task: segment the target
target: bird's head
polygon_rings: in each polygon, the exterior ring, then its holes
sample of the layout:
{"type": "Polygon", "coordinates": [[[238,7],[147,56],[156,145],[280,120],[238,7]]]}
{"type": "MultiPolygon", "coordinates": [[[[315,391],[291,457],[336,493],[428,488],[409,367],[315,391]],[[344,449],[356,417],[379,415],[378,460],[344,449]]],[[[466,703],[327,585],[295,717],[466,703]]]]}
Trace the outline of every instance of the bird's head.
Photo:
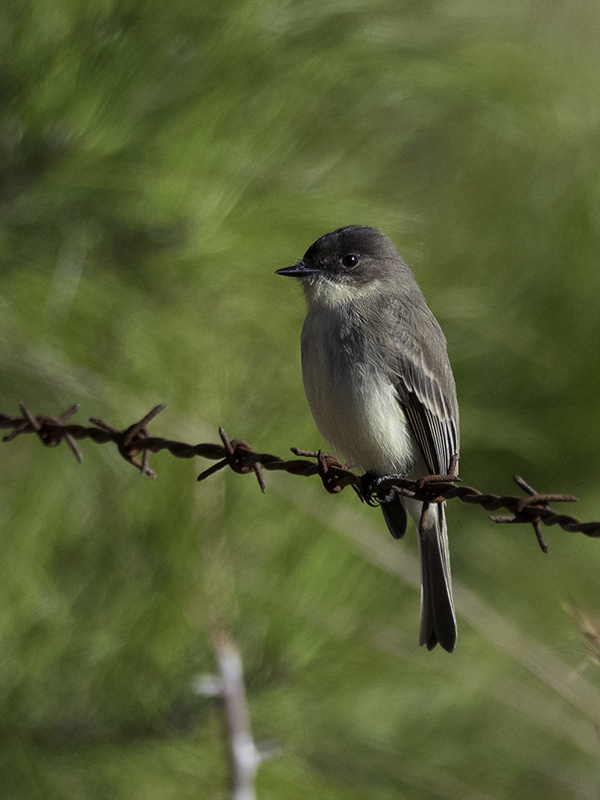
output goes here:
{"type": "Polygon", "coordinates": [[[392,241],[377,229],[365,226],[347,226],[333,231],[321,237],[309,247],[302,259],[293,266],[277,270],[277,274],[299,278],[303,284],[309,304],[337,305],[379,290],[384,283],[397,277],[398,270],[402,268],[408,270],[392,241]]]}

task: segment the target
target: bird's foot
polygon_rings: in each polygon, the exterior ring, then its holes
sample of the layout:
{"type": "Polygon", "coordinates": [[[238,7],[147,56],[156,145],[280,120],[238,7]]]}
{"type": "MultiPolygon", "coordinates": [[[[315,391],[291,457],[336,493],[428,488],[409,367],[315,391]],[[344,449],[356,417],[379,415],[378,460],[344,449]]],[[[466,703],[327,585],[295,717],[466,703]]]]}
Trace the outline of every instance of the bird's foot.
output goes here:
{"type": "Polygon", "coordinates": [[[391,475],[375,476],[370,473],[366,473],[360,477],[360,488],[363,498],[368,505],[374,507],[391,502],[395,496],[394,488],[389,486],[384,488],[384,490],[380,490],[381,485],[386,482],[404,476],[391,475]]]}

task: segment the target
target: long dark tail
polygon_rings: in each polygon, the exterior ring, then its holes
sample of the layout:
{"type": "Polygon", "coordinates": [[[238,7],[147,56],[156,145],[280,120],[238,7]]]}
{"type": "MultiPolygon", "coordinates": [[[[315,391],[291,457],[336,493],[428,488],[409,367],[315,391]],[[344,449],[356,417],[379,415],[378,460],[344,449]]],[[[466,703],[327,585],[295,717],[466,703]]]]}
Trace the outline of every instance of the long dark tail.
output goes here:
{"type": "Polygon", "coordinates": [[[457,636],[457,627],[452,592],[445,504],[437,504],[429,508],[429,517],[430,523],[423,534],[419,533],[419,540],[421,560],[421,585],[422,589],[421,620],[419,643],[431,650],[439,643],[448,653],[453,651],[457,636]]]}
{"type": "MultiPolygon", "coordinates": [[[[439,643],[443,649],[452,652],[456,643],[457,628],[452,592],[445,504],[432,504],[429,509],[428,525],[424,534],[418,534],[421,560],[421,618],[419,644],[427,646],[429,651],[439,643]]],[[[407,524],[405,505],[397,494],[392,500],[380,506],[389,530],[394,538],[403,538],[407,524]]],[[[411,512],[415,517],[417,528],[422,504],[409,502],[411,512]]]]}

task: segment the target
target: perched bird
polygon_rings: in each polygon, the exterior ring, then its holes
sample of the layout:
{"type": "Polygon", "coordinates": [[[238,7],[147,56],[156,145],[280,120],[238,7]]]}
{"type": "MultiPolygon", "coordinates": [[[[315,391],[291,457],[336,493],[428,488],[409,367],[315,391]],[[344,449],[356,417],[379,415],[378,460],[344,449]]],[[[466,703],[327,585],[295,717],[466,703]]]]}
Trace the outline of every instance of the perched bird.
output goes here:
{"type": "MultiPolygon", "coordinates": [[[[448,357],[445,336],[427,304],[410,268],[405,263],[391,240],[377,229],[364,226],[346,226],[320,237],[294,266],[278,270],[277,274],[299,278],[303,286],[308,308],[301,339],[303,381],[309,405],[321,434],[351,465],[366,471],[362,481],[368,495],[377,496],[378,479],[390,475],[412,478],[448,473],[459,452],[459,415],[455,384],[448,357]]],[[[451,653],[456,643],[456,622],[451,583],[445,503],[430,505],[425,530],[419,536],[421,564],[421,609],[420,644],[431,650],[437,644],[451,653]]],[[[395,539],[404,536],[408,509],[419,531],[422,503],[393,493],[383,497],[378,497],[389,530],[395,539]]]]}

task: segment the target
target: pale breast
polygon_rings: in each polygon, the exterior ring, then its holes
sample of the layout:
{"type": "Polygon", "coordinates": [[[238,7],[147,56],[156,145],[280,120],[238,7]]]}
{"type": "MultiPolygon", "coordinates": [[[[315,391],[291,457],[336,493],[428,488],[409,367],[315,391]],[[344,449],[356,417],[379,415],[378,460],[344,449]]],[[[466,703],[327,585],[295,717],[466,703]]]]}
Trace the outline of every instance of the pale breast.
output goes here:
{"type": "Polygon", "coordinates": [[[305,321],[302,336],[302,363],[304,386],[313,417],[322,435],[349,464],[377,474],[407,474],[415,459],[415,444],[393,386],[376,359],[370,356],[361,331],[348,326],[346,319],[343,326],[335,313],[310,312],[305,321]]]}

